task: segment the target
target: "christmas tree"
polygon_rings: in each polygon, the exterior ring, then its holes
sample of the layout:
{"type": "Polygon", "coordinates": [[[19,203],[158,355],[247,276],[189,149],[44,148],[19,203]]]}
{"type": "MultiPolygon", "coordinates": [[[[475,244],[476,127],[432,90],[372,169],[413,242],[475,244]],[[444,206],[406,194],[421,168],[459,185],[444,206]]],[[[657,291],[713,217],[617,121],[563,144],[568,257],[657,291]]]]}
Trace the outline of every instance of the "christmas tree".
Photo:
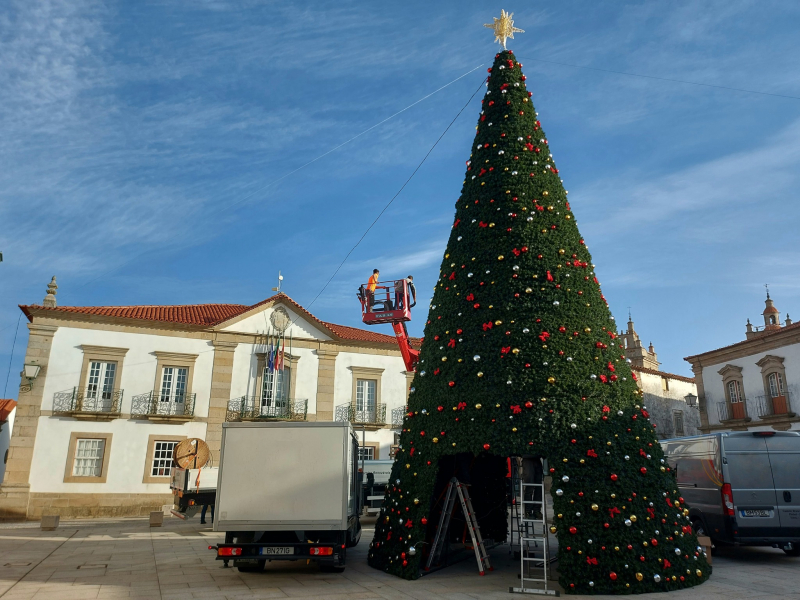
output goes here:
{"type": "Polygon", "coordinates": [[[640,399],[641,394],[622,351],[615,326],[539,120],[519,62],[510,50],[497,54],[491,68],[466,175],[431,305],[395,463],[369,554],[370,565],[408,579],[417,578],[438,524],[442,489],[450,477],[468,478],[482,536],[501,541],[506,535],[505,457],[529,455],[547,458],[553,483],[554,534],[558,535],[560,583],[569,593],[639,593],[679,589],[703,582],[711,571],[693,535],[687,510],[640,399]]]}

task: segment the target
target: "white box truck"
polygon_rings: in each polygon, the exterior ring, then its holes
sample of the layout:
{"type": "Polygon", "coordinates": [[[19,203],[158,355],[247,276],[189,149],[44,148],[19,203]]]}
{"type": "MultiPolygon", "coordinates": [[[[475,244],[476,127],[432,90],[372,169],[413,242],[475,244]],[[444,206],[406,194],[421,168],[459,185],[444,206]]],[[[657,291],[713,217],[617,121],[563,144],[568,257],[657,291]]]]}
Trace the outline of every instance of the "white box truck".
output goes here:
{"type": "Polygon", "coordinates": [[[344,571],[347,547],[353,547],[359,542],[361,534],[359,514],[358,442],[349,422],[243,422],[223,424],[214,531],[225,532],[225,542],[211,547],[217,551],[217,558],[244,571],[261,571],[268,560],[315,560],[324,571],[344,571]]]}

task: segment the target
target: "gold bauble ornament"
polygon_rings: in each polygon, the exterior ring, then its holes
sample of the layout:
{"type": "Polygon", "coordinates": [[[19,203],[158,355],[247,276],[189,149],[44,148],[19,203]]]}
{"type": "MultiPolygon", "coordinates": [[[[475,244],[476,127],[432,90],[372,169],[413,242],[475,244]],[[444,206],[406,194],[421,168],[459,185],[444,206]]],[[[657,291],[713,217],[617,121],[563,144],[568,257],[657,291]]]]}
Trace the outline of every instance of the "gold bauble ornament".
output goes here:
{"type": "Polygon", "coordinates": [[[643,574],[639,572],[637,572],[635,576],[638,582],[643,580],[643,574]]]}
{"type": "Polygon", "coordinates": [[[631,515],[630,518],[631,521],[635,523],[637,520],[637,516],[635,515],[631,515]]]}
{"type": "Polygon", "coordinates": [[[597,511],[599,510],[599,506],[597,504],[593,504],[592,503],[591,508],[593,511],[597,511]]]}
{"type": "Polygon", "coordinates": [[[433,443],[438,443],[439,440],[438,437],[435,437],[432,439],[433,443]]]}
{"type": "Polygon", "coordinates": [[[476,409],[480,410],[482,408],[482,404],[481,403],[477,403],[475,406],[476,409]]]}
{"type": "Polygon", "coordinates": [[[555,378],[551,376],[547,379],[548,383],[552,384],[555,383],[555,378]]]}
{"type": "Polygon", "coordinates": [[[418,503],[420,502],[418,498],[415,498],[414,500],[414,504],[416,505],[420,504],[418,503]]]}
{"type": "Polygon", "coordinates": [[[696,574],[698,577],[702,576],[702,571],[698,569],[697,571],[696,569],[696,574]]]}
{"type": "MultiPolygon", "coordinates": [[[[550,527],[550,531],[553,535],[554,534],[557,532],[557,528],[553,526],[550,527]]],[[[387,520],[388,522],[388,517],[387,520]]]]}

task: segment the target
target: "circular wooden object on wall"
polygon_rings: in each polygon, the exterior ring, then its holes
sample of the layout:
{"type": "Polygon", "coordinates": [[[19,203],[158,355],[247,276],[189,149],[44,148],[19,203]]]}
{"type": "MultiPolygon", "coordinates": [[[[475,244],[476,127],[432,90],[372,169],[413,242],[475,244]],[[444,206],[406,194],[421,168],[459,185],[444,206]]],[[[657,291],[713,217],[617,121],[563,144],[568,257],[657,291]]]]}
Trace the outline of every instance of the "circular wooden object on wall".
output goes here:
{"type": "Polygon", "coordinates": [[[175,447],[173,453],[173,460],[179,467],[184,469],[199,468],[203,467],[208,461],[210,457],[210,451],[207,444],[201,438],[188,438],[178,443],[175,447]]]}

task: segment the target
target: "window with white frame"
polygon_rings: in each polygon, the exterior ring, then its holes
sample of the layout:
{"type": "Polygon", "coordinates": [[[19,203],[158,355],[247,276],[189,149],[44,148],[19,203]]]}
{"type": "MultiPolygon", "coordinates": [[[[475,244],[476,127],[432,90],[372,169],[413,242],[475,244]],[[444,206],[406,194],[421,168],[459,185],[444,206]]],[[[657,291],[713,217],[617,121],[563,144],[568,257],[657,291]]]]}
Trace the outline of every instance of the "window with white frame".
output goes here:
{"type": "Polygon", "coordinates": [[[727,383],[729,401],[733,404],[737,403],[742,402],[743,398],[742,396],[740,382],[737,380],[732,380],[727,383]]]}
{"type": "Polygon", "coordinates": [[[269,367],[264,367],[263,380],[261,398],[261,406],[266,407],[285,408],[287,405],[291,378],[290,374],[291,370],[287,367],[281,370],[270,370],[269,367]]]}
{"type": "Polygon", "coordinates": [[[681,436],[685,435],[684,430],[684,415],[683,411],[679,410],[675,410],[673,413],[673,418],[674,432],[676,436],[681,436]]]}
{"type": "Polygon", "coordinates": [[[377,381],[369,379],[358,379],[356,389],[356,411],[370,415],[374,415],[376,410],[376,401],[377,381]]]}
{"type": "Polygon", "coordinates": [[[72,475],[78,477],[100,477],[102,473],[103,462],[105,446],[105,439],[78,439],[76,444],[72,475]]]}
{"type": "Polygon", "coordinates": [[[781,373],[777,372],[769,373],[767,380],[771,398],[781,397],[785,395],[783,377],[781,373]]]}
{"type": "Polygon", "coordinates": [[[90,361],[89,366],[89,370],[87,375],[86,398],[109,400],[113,397],[114,386],[117,367],[117,362],[90,361]]]}
{"type": "Polygon", "coordinates": [[[154,477],[166,477],[170,475],[170,470],[173,465],[173,454],[175,446],[180,442],[176,441],[163,441],[155,440],[153,450],[153,456],[150,475],[154,477]]]}
{"type": "Polygon", "coordinates": [[[160,402],[175,402],[180,403],[184,402],[186,395],[188,372],[188,368],[184,367],[177,367],[165,366],[162,371],[160,398],[160,402]]]}
{"type": "Polygon", "coordinates": [[[372,446],[359,446],[358,460],[374,460],[375,454],[375,448],[372,446]]]}

